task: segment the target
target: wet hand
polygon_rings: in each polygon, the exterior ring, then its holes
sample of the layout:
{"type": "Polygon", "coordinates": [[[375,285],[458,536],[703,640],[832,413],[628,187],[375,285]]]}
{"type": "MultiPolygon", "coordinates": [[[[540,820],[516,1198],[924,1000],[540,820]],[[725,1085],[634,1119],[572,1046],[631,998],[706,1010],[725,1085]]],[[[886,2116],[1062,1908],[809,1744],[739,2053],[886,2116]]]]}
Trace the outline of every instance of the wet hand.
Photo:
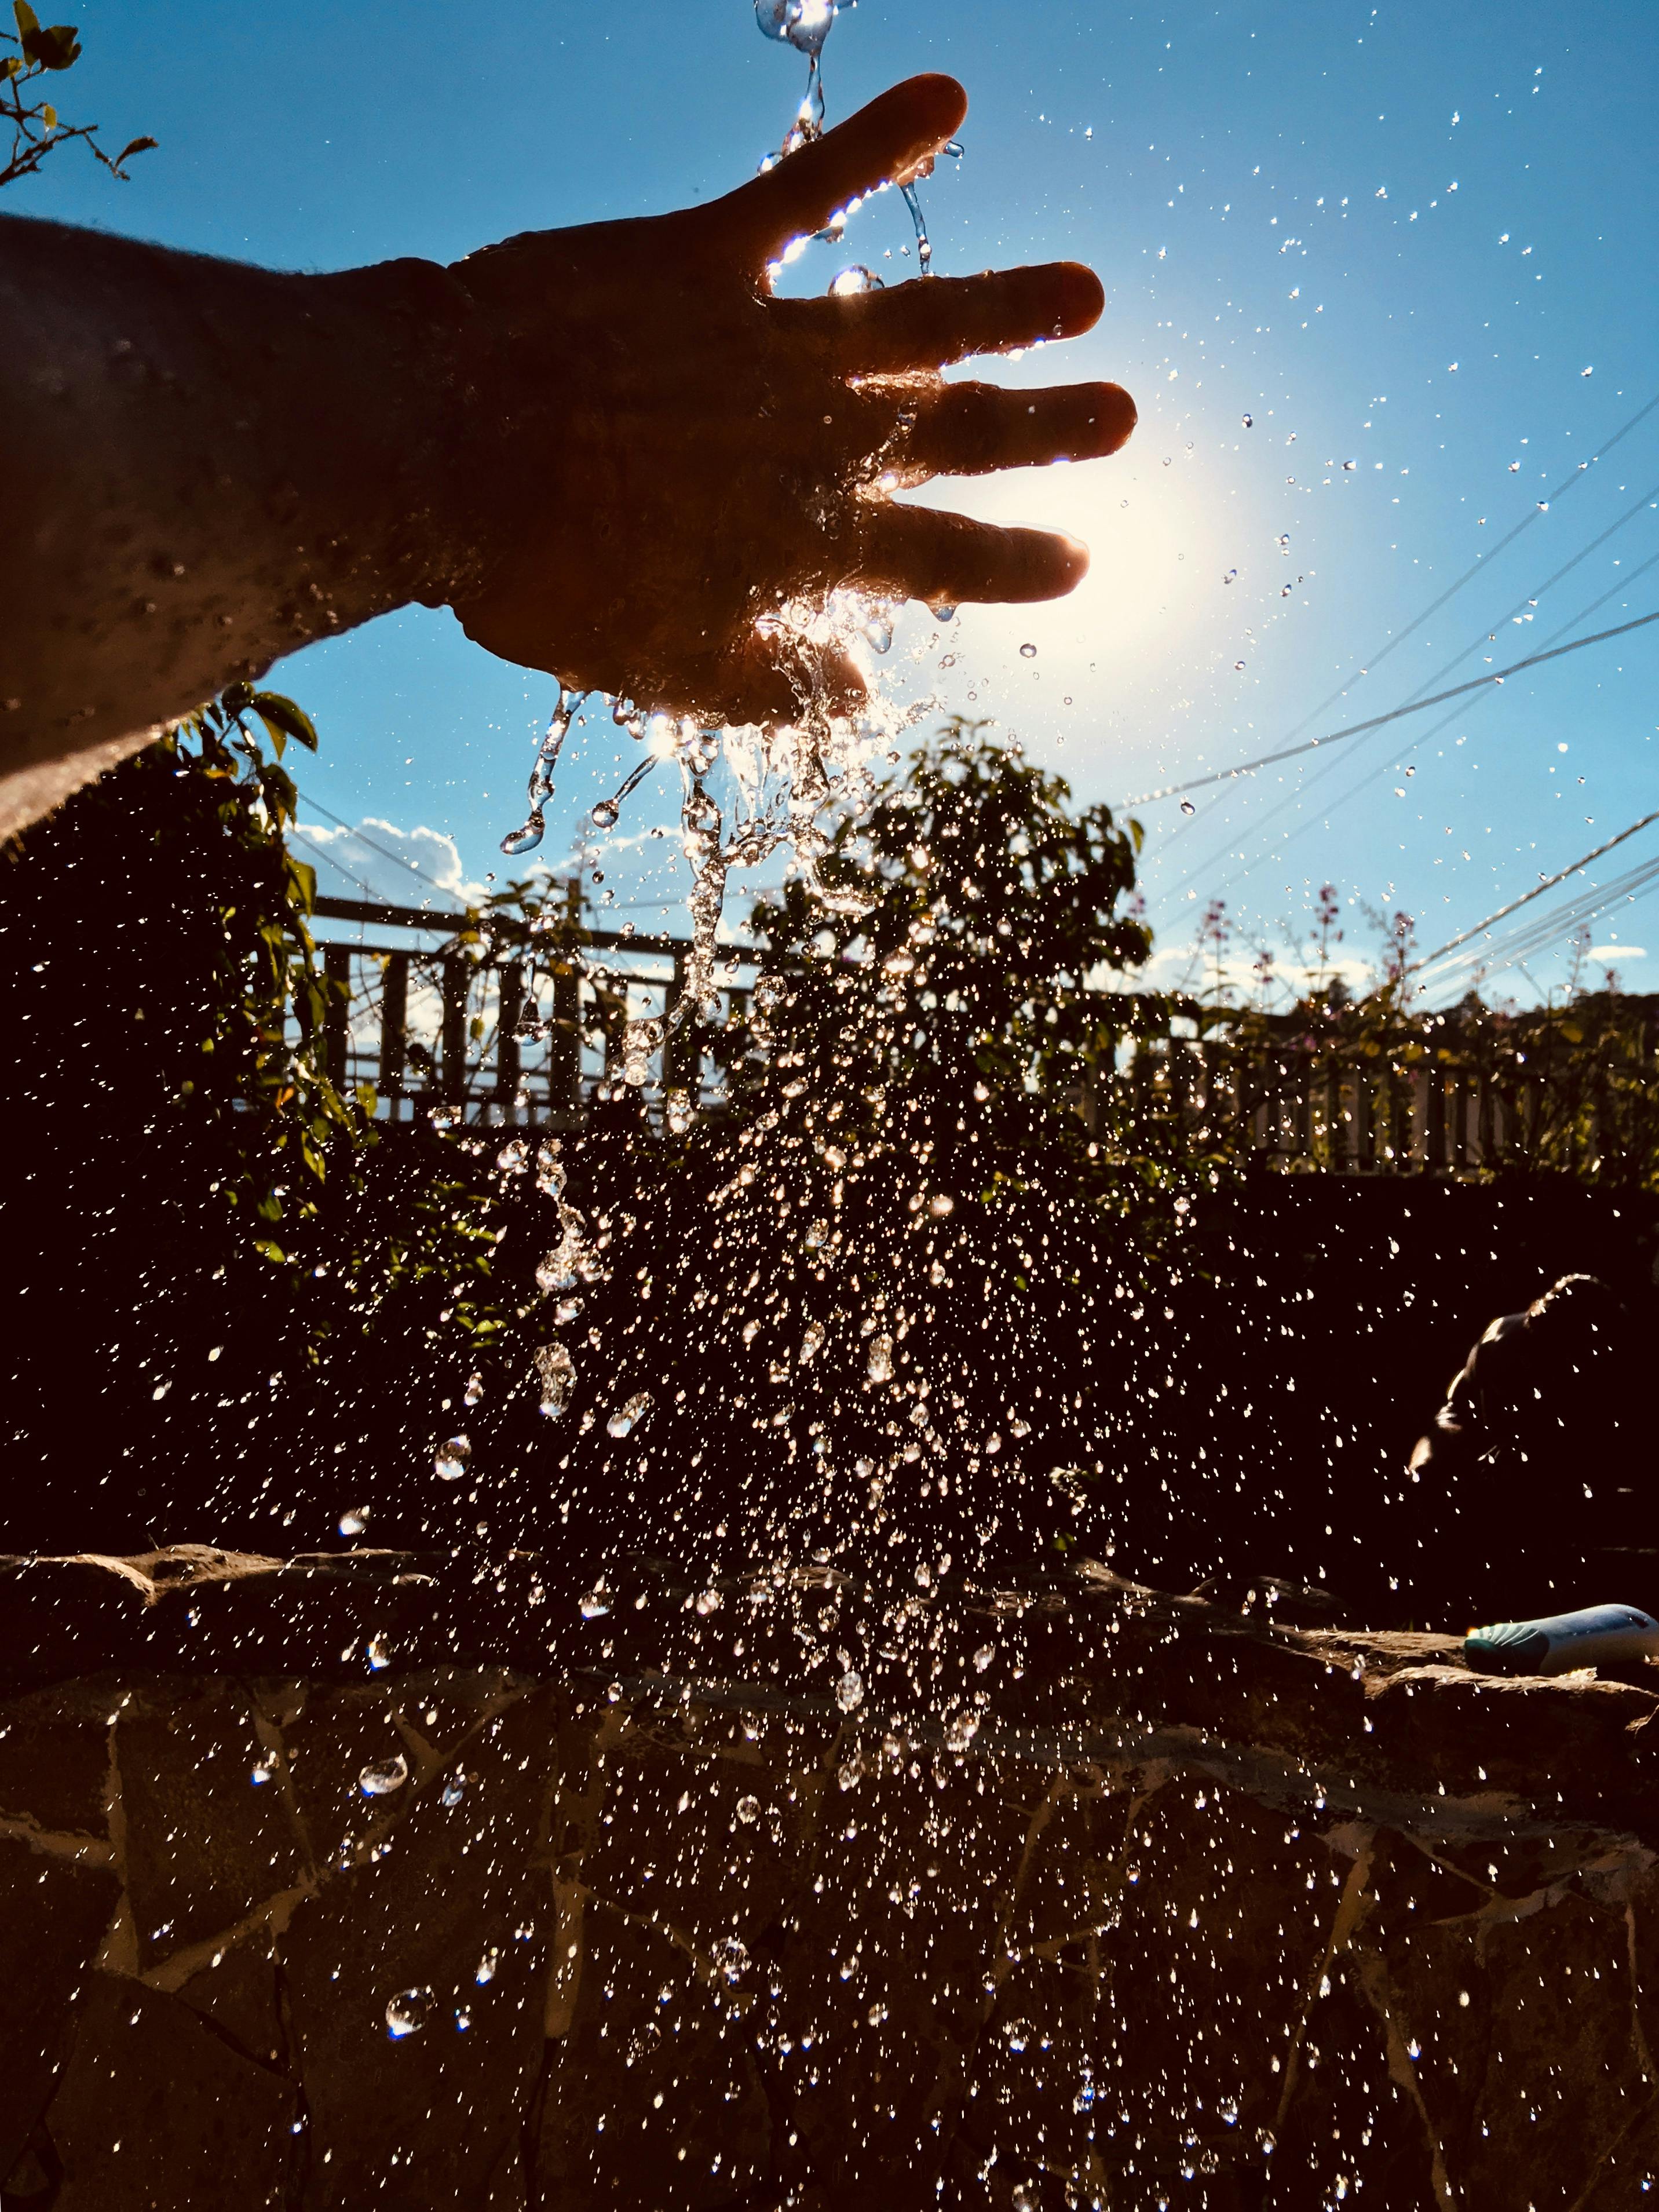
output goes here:
{"type": "Polygon", "coordinates": [[[1086,331],[1103,303],[1093,273],[1069,263],[803,301],[772,297],[770,274],[787,246],[872,189],[918,175],[962,124],[966,96],[950,78],[924,76],[896,88],[823,137],[710,206],[661,217],[524,235],[467,258],[452,271],[482,311],[483,350],[470,405],[477,428],[461,471],[483,569],[452,601],[469,635],[503,658],[557,673],[566,683],[716,721],[765,720],[855,708],[865,686],[846,653],[757,623],[790,600],[817,604],[838,586],[937,603],[1048,599],[1070,591],[1087,567],[1085,548],[1062,534],[995,526],[896,502],[891,494],[933,477],[1106,455],[1124,443],[1136,419],[1133,401],[1112,383],[1020,391],[942,380],[943,364],[1086,331]]]}

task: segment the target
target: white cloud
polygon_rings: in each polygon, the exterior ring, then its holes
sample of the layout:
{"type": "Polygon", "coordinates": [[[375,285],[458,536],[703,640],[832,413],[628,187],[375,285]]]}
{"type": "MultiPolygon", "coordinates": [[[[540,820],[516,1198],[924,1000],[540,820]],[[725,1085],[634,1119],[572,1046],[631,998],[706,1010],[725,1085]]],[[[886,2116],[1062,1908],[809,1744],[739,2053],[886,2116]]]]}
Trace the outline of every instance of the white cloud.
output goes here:
{"type": "Polygon", "coordinates": [[[419,825],[406,830],[372,816],[354,827],[331,827],[300,821],[294,833],[295,857],[316,868],[319,894],[327,896],[375,900],[410,907],[427,905],[452,909],[483,896],[486,887],[467,879],[455,842],[447,834],[419,825]]]}
{"type": "Polygon", "coordinates": [[[1646,949],[1638,945],[1614,944],[1591,945],[1589,949],[1589,957],[1602,962],[1642,959],[1647,957],[1646,949]]]}
{"type": "MultiPolygon", "coordinates": [[[[1217,995],[1217,968],[1210,950],[1189,941],[1158,944],[1146,966],[1122,977],[1101,970],[1105,988],[1181,993],[1207,998],[1217,995]]],[[[1375,988],[1379,979],[1375,962],[1352,953],[1336,955],[1323,972],[1276,949],[1267,999],[1269,1012],[1286,1012],[1294,999],[1339,977],[1352,996],[1360,997],[1375,988]]],[[[1224,952],[1220,965],[1219,995],[1233,1004],[1254,1000],[1261,995],[1261,979],[1255,968],[1254,954],[1235,945],[1224,952]]]]}

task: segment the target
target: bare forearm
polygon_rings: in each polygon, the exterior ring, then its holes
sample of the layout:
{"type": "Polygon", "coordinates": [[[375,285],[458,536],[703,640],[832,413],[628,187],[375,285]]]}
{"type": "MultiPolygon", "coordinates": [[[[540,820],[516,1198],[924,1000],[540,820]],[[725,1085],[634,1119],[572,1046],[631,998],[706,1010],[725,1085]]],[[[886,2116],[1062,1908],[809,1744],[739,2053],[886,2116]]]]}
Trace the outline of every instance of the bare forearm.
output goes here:
{"type": "Polygon", "coordinates": [[[726,198],[675,215],[517,236],[442,270],[416,261],[323,277],[283,276],[33,222],[0,222],[0,830],[26,818],[231,679],[258,678],[278,654],[414,599],[452,605],[470,636],[504,659],[703,721],[817,718],[857,711],[866,686],[844,640],[799,635],[777,611],[820,604],[837,587],[934,603],[1052,598],[1077,582],[1087,555],[1065,537],[891,504],[894,485],[1114,453],[1133,427],[1133,402],[1112,384],[1016,392],[943,381],[940,364],[1080,333],[1096,320],[1103,296],[1092,274],[1067,264],[807,301],[772,296],[775,258],[884,180],[914,176],[962,123],[965,96],[948,78],[917,78],[726,198]]]}
{"type": "Polygon", "coordinates": [[[477,558],[461,518],[461,437],[471,306],[455,282],[431,264],[406,262],[324,277],[280,274],[15,217],[0,222],[0,832],[18,826],[173,717],[239,678],[258,678],[280,654],[416,598],[447,598],[477,558]]]}

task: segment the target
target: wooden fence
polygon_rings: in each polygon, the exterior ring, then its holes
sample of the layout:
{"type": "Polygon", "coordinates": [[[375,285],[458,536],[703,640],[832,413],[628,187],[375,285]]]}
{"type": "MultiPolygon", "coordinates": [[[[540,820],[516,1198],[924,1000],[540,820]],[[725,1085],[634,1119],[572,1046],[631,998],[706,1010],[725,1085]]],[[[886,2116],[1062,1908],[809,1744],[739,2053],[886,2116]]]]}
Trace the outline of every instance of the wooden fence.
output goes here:
{"type": "MultiPolygon", "coordinates": [[[[1100,993],[1100,1026],[1107,1042],[1067,1100],[1103,1141],[1224,1151],[1268,1169],[1341,1174],[1473,1176],[1525,1165],[1643,1174],[1659,1152],[1659,998],[1620,998],[1588,1036],[1555,1016],[1424,1018],[1380,1038],[1337,1018],[1311,1031],[1304,1014],[1276,1018],[1156,994],[1100,993]]],[[[372,1085],[382,1119],[437,1109],[444,1119],[556,1128],[574,1127],[599,1085],[617,1080],[625,1019],[664,1018],[682,997],[690,943],[667,935],[579,927],[574,906],[543,952],[521,942],[504,951],[468,915],[320,898],[319,922],[356,925],[359,937],[324,939],[323,966],[335,984],[323,1042],[323,1063],[337,1086],[372,1085]],[[436,945],[367,940],[368,930],[440,938],[436,945]]],[[[721,1083],[709,1024],[691,1020],[677,1028],[652,1068],[648,1099],[680,1089],[703,1107],[718,1106],[721,1083]]],[[[756,969],[752,956],[727,948],[720,1022],[744,1019],[756,969]]]]}
{"type": "MultiPolygon", "coordinates": [[[[444,1118],[557,1128],[574,1126],[597,1086],[616,1076],[624,1021],[666,1018],[683,995],[690,941],[624,929],[577,929],[574,910],[543,952],[532,946],[498,952],[487,929],[465,942],[476,916],[353,900],[319,897],[315,907],[319,924],[357,924],[356,939],[318,931],[324,971],[332,988],[322,1042],[322,1065],[337,1088],[374,1090],[380,1118],[395,1121],[437,1107],[444,1118]],[[438,936],[437,945],[368,940],[368,931],[438,936]]],[[[705,1102],[718,1090],[714,1071],[704,1065],[707,1029],[688,1023],[677,1029],[653,1071],[652,1096],[678,1085],[705,1102]]],[[[723,1018],[743,1018],[749,989],[735,981],[722,986],[723,1018]]],[[[727,965],[752,971],[753,960],[732,947],[727,965]]]]}

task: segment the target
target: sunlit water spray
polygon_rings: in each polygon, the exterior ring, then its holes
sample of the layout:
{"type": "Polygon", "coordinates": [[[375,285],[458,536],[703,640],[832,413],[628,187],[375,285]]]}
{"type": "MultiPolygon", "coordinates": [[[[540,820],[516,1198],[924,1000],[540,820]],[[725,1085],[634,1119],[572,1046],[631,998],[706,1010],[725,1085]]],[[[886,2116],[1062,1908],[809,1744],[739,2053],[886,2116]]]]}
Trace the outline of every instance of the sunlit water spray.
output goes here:
{"type": "MultiPolygon", "coordinates": [[[[592,882],[602,882],[603,841],[617,830],[629,797],[658,769],[679,773],[680,843],[693,877],[687,901],[692,934],[680,993],[664,1015],[628,1020],[620,1044],[620,1081],[637,1093],[677,1028],[717,1012],[719,990],[737,980],[737,968],[723,968],[720,934],[732,872],[756,869],[782,851],[819,916],[856,923],[870,908],[859,895],[819,878],[836,821],[867,807],[906,728],[937,702],[900,705],[879,680],[901,608],[858,592],[837,591],[821,605],[795,600],[757,617],[757,629],[797,653],[809,677],[827,646],[849,656],[866,680],[869,695],[855,719],[834,713],[810,691],[789,723],[713,726],[619,697],[562,688],[532,763],[525,822],[501,842],[503,853],[517,860],[540,847],[562,759],[572,732],[608,717],[642,747],[642,757],[611,795],[594,802],[577,830],[578,862],[592,882]]],[[[558,1206],[559,1239],[535,1272],[556,1329],[573,1321],[606,1266],[568,1192],[561,1143],[550,1138],[539,1146],[536,1180],[558,1206]]],[[[819,137],[825,125],[823,50],[838,11],[833,0],[756,0],[760,30],[808,58],[805,93],[781,147],[761,165],[769,168],[819,137]]],[[[566,1412],[579,1385],[577,1362],[567,1345],[554,1340],[535,1354],[542,1413],[555,1420],[566,1412]]],[[[932,162],[899,185],[913,226],[920,273],[930,276],[933,259],[918,190],[932,162]]],[[[605,1432],[621,1439],[648,1416],[650,1392],[636,1392],[614,1410],[605,1432]]],[[[881,277],[857,264],[840,270],[827,288],[836,297],[881,287],[881,277]]],[[[696,1115],[696,1096],[670,1088],[664,1103],[668,1128],[683,1135],[696,1115]]],[[[440,1449],[438,1473],[449,1480],[466,1468],[465,1438],[453,1438],[440,1449]]],[[[883,1330],[870,1353],[870,1376],[891,1381],[892,1337],[883,1330]]],[[[757,1036],[763,1034],[769,995],[783,989],[777,978],[762,976],[756,990],[757,1036]]],[[[839,243],[860,201],[838,210],[817,242],[839,243]]],[[[599,1618],[610,1607],[602,1583],[582,1605],[584,1618],[599,1618]]],[[[771,278],[814,241],[793,240],[771,278]]],[[[955,610],[938,605],[934,617],[949,622],[955,610]]],[[[533,1006],[525,1016],[540,1031],[533,1006]]]]}
{"type": "MultiPolygon", "coordinates": [[[[772,728],[701,726],[693,720],[641,709],[630,700],[592,695],[647,752],[612,796],[595,803],[584,826],[584,839],[616,830],[626,801],[659,762],[676,761],[682,778],[682,843],[695,878],[688,902],[693,936],[684,992],[665,1017],[630,1023],[623,1044],[623,1080],[639,1088],[669,1035],[708,1004],[718,988],[716,947],[730,870],[757,867],[785,845],[810,886],[828,841],[819,820],[828,809],[858,805],[872,789],[869,760],[889,748],[907,719],[878,702],[855,723],[809,708],[795,724],[772,728]],[[708,787],[717,766],[725,770],[725,804],[708,787]]],[[[821,57],[839,9],[836,0],[756,0],[757,22],[764,35],[791,46],[808,58],[808,81],[799,108],[780,151],[762,163],[767,168],[822,136],[825,112],[821,57]]],[[[794,605],[761,618],[757,627],[800,642],[849,647],[862,665],[890,650],[897,609],[860,594],[841,592],[823,609],[794,605]]],[[[504,854],[519,859],[541,846],[562,750],[588,695],[562,687],[530,773],[525,823],[501,841],[504,854]]],[[[900,186],[915,228],[920,270],[931,274],[932,251],[916,185],[931,164],[900,186]]],[[[837,297],[880,287],[882,279],[860,264],[840,271],[828,288],[837,297]]],[[[819,240],[838,242],[857,202],[837,213],[819,240]]]]}

